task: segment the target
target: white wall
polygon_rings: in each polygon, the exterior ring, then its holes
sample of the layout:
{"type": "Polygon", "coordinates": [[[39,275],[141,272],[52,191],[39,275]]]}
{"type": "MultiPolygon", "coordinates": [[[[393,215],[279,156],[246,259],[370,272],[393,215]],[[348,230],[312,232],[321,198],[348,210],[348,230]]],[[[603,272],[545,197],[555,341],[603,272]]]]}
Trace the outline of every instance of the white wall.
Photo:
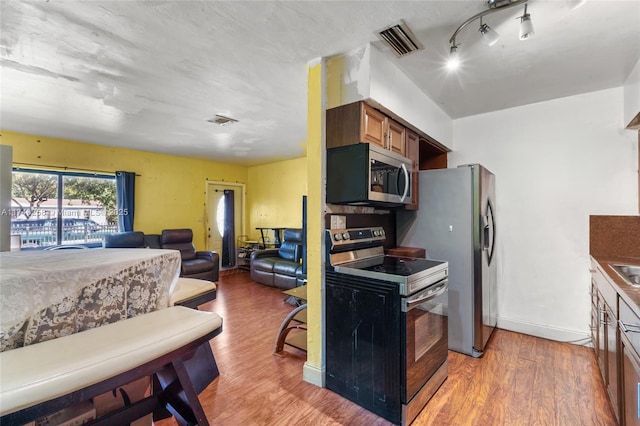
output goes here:
{"type": "Polygon", "coordinates": [[[623,88],[621,87],[454,120],[454,150],[449,156],[449,167],[467,163],[480,163],[496,174],[496,193],[498,264],[498,327],[558,340],[577,340],[588,336],[590,302],[589,295],[589,214],[634,215],[637,210],[637,135],[623,129],[623,88]]]}
{"type": "Polygon", "coordinates": [[[624,89],[624,115],[623,122],[625,126],[630,123],[635,116],[640,113],[640,58],[625,82],[624,89]]]}

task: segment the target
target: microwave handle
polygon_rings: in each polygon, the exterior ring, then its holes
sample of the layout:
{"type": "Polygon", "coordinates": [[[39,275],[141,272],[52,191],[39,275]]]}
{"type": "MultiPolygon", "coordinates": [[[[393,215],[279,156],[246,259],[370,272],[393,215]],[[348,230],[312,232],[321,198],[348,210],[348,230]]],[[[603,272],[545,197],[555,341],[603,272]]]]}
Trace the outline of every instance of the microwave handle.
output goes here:
{"type": "Polygon", "coordinates": [[[405,185],[403,194],[401,197],[401,202],[404,202],[409,190],[410,181],[409,178],[409,174],[405,164],[403,163],[402,162],[401,167],[401,168],[405,176],[405,185]]]}

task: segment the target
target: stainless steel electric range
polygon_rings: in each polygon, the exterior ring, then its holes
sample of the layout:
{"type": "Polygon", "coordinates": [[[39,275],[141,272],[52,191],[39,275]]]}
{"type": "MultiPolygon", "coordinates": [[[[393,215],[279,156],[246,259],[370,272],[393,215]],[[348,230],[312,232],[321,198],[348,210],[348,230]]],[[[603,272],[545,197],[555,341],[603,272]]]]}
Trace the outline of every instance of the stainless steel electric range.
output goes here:
{"type": "Polygon", "coordinates": [[[327,230],[326,239],[327,250],[326,275],[326,387],[396,424],[410,424],[447,377],[448,321],[448,263],[444,261],[386,256],[383,247],[386,236],[383,227],[327,230]]]}

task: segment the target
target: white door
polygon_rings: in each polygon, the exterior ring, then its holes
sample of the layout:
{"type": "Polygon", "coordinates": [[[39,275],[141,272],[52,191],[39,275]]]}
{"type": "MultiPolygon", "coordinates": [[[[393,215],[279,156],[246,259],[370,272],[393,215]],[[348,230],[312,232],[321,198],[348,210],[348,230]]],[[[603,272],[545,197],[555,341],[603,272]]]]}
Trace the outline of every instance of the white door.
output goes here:
{"type": "MultiPolygon", "coordinates": [[[[234,190],[234,228],[235,232],[234,245],[237,244],[237,237],[244,233],[243,225],[244,221],[243,203],[244,195],[244,185],[221,182],[207,182],[207,244],[208,250],[216,251],[222,260],[222,250],[225,215],[224,194],[225,190],[234,190]]],[[[233,265],[237,265],[237,248],[233,255],[233,265]]]]}

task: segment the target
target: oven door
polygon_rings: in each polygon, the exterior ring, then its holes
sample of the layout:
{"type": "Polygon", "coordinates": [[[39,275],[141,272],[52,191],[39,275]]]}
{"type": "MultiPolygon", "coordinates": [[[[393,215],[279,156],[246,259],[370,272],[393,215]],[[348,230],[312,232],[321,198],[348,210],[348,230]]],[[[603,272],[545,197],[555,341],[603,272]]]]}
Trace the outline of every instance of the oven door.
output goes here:
{"type": "Polygon", "coordinates": [[[402,342],[405,353],[403,365],[403,386],[401,390],[403,403],[407,404],[447,359],[448,351],[448,280],[444,279],[423,290],[402,299],[402,342]]]}

